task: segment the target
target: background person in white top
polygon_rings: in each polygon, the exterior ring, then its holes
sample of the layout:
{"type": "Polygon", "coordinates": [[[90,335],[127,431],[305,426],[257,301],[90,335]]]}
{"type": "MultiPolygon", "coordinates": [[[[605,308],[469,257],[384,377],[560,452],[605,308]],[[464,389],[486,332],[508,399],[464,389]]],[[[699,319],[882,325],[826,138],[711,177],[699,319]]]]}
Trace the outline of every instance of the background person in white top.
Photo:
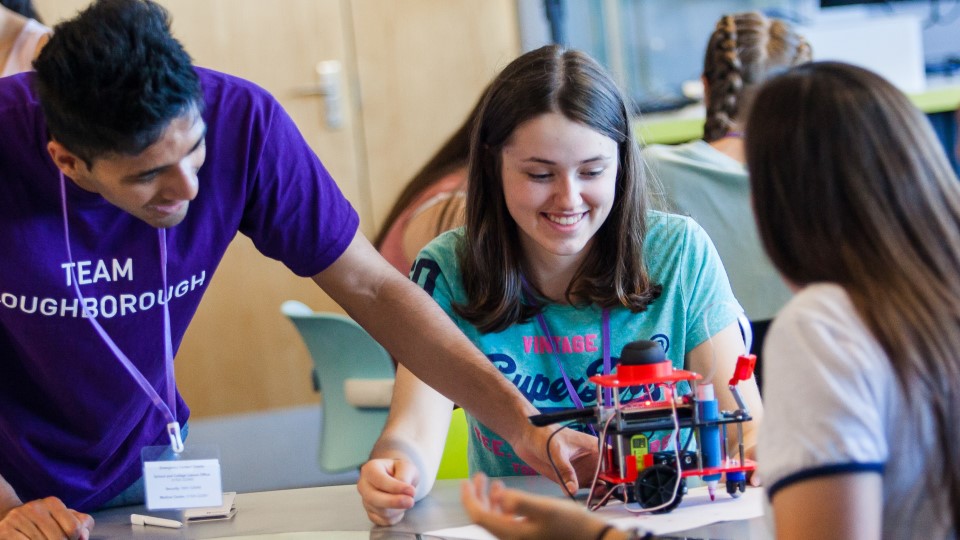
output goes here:
{"type": "MultiPolygon", "coordinates": [[[[960,512],[960,389],[960,185],[925,116],[901,93],[875,73],[842,63],[809,63],[772,80],[758,92],[747,123],[746,152],[758,225],[763,245],[777,269],[798,291],[772,324],[767,345],[765,419],[760,428],[759,467],[767,487],[777,539],[860,538],[956,538],[960,512]]],[[[560,526],[568,526],[567,538],[625,539],[623,531],[602,531],[602,523],[573,506],[497,487],[487,492],[483,478],[463,487],[464,502],[473,520],[504,538],[548,538],[560,526]]]]}

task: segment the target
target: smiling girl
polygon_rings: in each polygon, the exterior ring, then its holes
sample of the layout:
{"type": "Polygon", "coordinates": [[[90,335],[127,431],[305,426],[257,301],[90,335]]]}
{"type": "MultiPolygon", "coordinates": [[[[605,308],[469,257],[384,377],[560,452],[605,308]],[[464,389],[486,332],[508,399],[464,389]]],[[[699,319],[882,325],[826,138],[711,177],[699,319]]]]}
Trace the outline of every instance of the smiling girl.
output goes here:
{"type": "MultiPolygon", "coordinates": [[[[736,320],[740,311],[716,252],[703,230],[690,219],[649,210],[648,190],[625,102],[609,75],[594,60],[579,52],[550,45],[518,57],[495,79],[485,95],[471,141],[466,226],[439,236],[420,253],[410,277],[427,291],[489,359],[541,412],[596,404],[597,395],[589,377],[615,368],[623,345],[640,339],[659,342],[675,367],[715,374],[718,384],[728,378],[744,345],[736,320]]],[[[390,417],[368,463],[363,466],[358,487],[371,520],[382,525],[396,523],[433,485],[453,404],[401,367],[398,371],[390,417]]],[[[470,469],[496,476],[534,473],[503,439],[468,415],[470,469]]],[[[763,413],[756,387],[750,380],[745,392],[755,421],[746,425],[746,443],[752,456],[754,429],[763,413]]],[[[581,486],[592,479],[597,454],[568,456],[577,467],[581,486]]],[[[668,432],[653,436],[650,450],[666,449],[672,444],[668,432]]],[[[722,398],[721,408],[735,408],[732,398],[722,398]]]]}

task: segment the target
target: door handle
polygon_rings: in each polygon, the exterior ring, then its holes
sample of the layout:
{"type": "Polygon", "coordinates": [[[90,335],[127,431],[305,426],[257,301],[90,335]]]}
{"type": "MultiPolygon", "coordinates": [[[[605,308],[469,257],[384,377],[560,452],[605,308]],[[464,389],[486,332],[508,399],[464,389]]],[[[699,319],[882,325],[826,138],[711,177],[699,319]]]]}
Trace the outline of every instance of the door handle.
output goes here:
{"type": "Polygon", "coordinates": [[[324,122],[329,129],[340,129],[343,125],[343,95],[341,87],[342,70],[341,63],[336,60],[326,60],[316,63],[315,70],[317,84],[312,86],[302,88],[296,93],[300,96],[305,97],[319,96],[323,98],[324,106],[324,122]]]}

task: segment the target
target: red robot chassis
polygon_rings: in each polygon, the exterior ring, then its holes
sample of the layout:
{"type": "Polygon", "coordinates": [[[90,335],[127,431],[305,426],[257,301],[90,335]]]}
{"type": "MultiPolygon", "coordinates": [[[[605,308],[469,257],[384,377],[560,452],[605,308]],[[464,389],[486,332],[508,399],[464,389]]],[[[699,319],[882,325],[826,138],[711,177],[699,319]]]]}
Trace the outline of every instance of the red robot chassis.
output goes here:
{"type": "Polygon", "coordinates": [[[756,360],[754,355],[741,355],[728,386],[739,408],[733,411],[719,411],[712,385],[700,383],[702,376],[692,371],[674,369],[658,343],[651,341],[636,341],[625,346],[615,373],[590,377],[597,388],[598,404],[593,407],[552,412],[530,417],[534,425],[547,425],[560,421],[577,419],[588,424],[600,437],[600,460],[587,505],[594,510],[619,491],[626,502],[635,502],[643,512],[669,512],[679,505],[686,490],[685,478],[701,477],[709,487],[712,499],[715,486],[722,480],[730,496],[739,497],[746,487],[746,474],[755,469],[755,463],[744,456],[742,423],[752,419],[737,387],[738,383],[751,378],[756,360]],[[655,431],[672,431],[673,449],[649,452],[649,439],[655,431]],[[641,389],[641,397],[622,402],[621,397],[627,388],[641,389]],[[676,388],[684,380],[690,385],[690,394],[679,395],[676,388]],[[598,489],[607,493],[597,505],[591,505],[592,496],[598,489]],[[732,443],[738,448],[729,455],[727,449],[731,447],[730,430],[737,433],[732,443]],[[689,429],[685,444],[681,444],[679,433],[685,428],[689,429]],[[658,388],[662,396],[656,402],[651,397],[658,388]],[[693,450],[688,449],[694,435],[698,443],[693,450]]]}

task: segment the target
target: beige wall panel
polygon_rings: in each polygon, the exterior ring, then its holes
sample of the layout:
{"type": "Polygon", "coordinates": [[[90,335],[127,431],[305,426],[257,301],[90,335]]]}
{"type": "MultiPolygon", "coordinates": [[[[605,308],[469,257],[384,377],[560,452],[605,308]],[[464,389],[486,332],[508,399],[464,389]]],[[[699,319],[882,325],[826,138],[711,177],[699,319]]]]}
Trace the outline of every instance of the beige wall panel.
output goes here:
{"type": "Polygon", "coordinates": [[[516,4],[513,0],[421,0],[413,1],[353,0],[352,5],[366,149],[374,222],[379,226],[406,182],[463,120],[487,84],[497,72],[520,53],[516,4]]]}
{"type": "Polygon", "coordinates": [[[70,17],[89,3],[89,0],[33,0],[34,7],[46,25],[52,26],[62,19],[70,17]]]}

